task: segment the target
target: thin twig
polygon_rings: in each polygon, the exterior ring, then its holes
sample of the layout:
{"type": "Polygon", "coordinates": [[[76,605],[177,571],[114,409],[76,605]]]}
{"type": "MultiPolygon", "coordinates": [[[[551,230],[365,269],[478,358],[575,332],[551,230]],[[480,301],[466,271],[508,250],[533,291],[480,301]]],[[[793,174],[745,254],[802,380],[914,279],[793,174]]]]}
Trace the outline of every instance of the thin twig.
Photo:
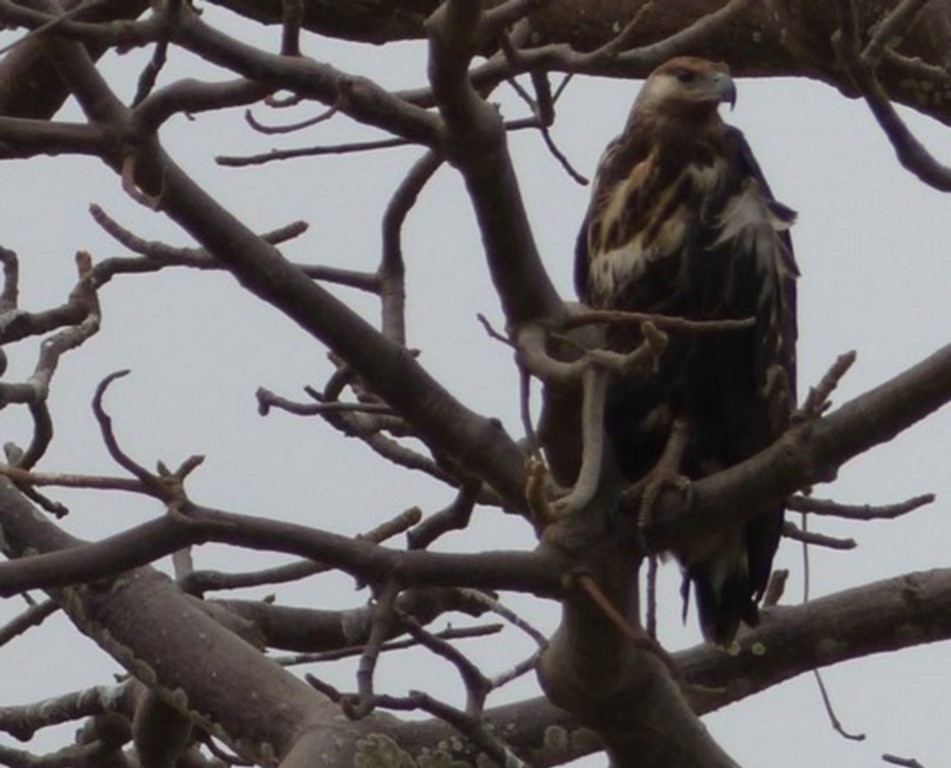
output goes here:
{"type": "Polygon", "coordinates": [[[531,410],[531,374],[520,366],[519,371],[519,405],[520,417],[525,435],[527,454],[536,461],[542,462],[541,444],[534,426],[531,410]]]}
{"type": "Polygon", "coordinates": [[[139,78],[136,91],[132,103],[133,108],[140,105],[153,91],[159,75],[167,61],[168,45],[170,41],[166,38],[157,42],[152,57],[143,70],[139,78]]]}
{"type": "Polygon", "coordinates": [[[489,337],[506,345],[514,348],[515,345],[513,341],[503,334],[497,331],[485,315],[481,313],[477,313],[477,319],[489,337]]]}
{"type": "Polygon", "coordinates": [[[138,480],[127,478],[59,473],[44,473],[28,471],[18,466],[0,464],[0,475],[8,477],[18,485],[42,487],[57,487],[96,490],[115,490],[133,493],[143,493],[143,484],[138,480]]]}
{"type": "Polygon", "coordinates": [[[0,628],[0,646],[4,645],[33,627],[38,626],[47,618],[61,608],[54,600],[46,600],[29,608],[21,614],[10,621],[0,628]]]}
{"type": "MultiPolygon", "coordinates": [[[[530,107],[538,122],[538,128],[546,147],[570,178],[580,185],[586,187],[589,183],[589,179],[575,169],[568,159],[555,143],[550,132],[550,126],[554,119],[553,101],[545,74],[533,70],[530,74],[536,86],[537,97],[533,99],[529,93],[518,82],[514,77],[506,80],[516,93],[530,107]]],[[[507,34],[499,37],[503,52],[508,56],[516,56],[516,53],[507,34]]]]}
{"type": "Polygon", "coordinates": [[[270,162],[287,160],[305,157],[314,157],[330,155],[340,155],[351,154],[376,150],[407,146],[411,144],[409,140],[398,138],[385,139],[326,146],[298,148],[282,150],[275,149],[270,152],[247,156],[218,156],[214,159],[219,165],[230,167],[244,167],[262,165],[270,162]]]}
{"type": "Polygon", "coordinates": [[[831,404],[829,398],[842,379],[857,359],[857,353],[853,350],[839,355],[815,387],[811,387],[804,403],[793,415],[793,421],[803,421],[817,418],[829,408],[831,404]]]}
{"type": "MultiPolygon", "coordinates": [[[[121,226],[100,207],[94,203],[89,210],[95,220],[108,234],[130,250],[145,257],[141,259],[108,259],[96,265],[90,278],[95,285],[101,285],[110,280],[115,274],[128,273],[154,272],[169,266],[180,266],[209,271],[223,271],[227,268],[203,248],[180,248],[154,241],[147,241],[121,226]]],[[[379,281],[375,274],[320,265],[296,264],[297,268],[312,279],[325,281],[372,293],[379,293],[379,281]]],[[[278,229],[260,234],[260,238],[269,244],[276,245],[302,235],[308,228],[307,222],[295,221],[278,229]]]]}
{"type": "MultiPolygon", "coordinates": [[[[803,603],[809,602],[811,594],[811,577],[810,556],[809,549],[806,543],[802,542],[801,550],[802,562],[803,586],[803,603]]],[[[800,513],[801,525],[801,530],[808,533],[808,516],[804,513],[800,513]]]]}
{"type": "Polygon", "coordinates": [[[372,713],[374,706],[374,672],[383,645],[389,634],[396,608],[395,603],[400,589],[395,581],[391,581],[384,585],[378,594],[373,608],[369,636],[361,654],[356,674],[358,693],[358,699],[345,699],[343,708],[346,715],[352,719],[360,719],[372,713]]]}
{"type": "Polygon", "coordinates": [[[654,553],[650,553],[647,558],[648,568],[646,582],[646,603],[645,630],[648,636],[656,641],[657,639],[657,582],[659,559],[658,555],[654,553]]]}
{"type": "MultiPolygon", "coordinates": [[[[364,645],[357,645],[321,652],[297,654],[286,656],[276,656],[272,657],[275,662],[285,667],[307,664],[329,662],[361,655],[364,649],[364,645]]],[[[455,628],[451,627],[439,632],[433,633],[434,637],[446,640],[472,639],[497,634],[505,628],[501,623],[481,626],[455,628]]],[[[381,652],[385,652],[408,649],[417,647],[421,644],[415,639],[388,640],[381,647],[381,652]]]]}
{"type": "Polygon", "coordinates": [[[115,435],[112,425],[112,419],[105,410],[103,404],[104,395],[112,382],[129,374],[130,370],[120,370],[105,377],[96,388],[92,405],[94,414],[100,428],[100,432],[107,450],[114,461],[125,469],[140,481],[145,491],[164,501],[169,502],[176,500],[176,496],[169,487],[136,462],[122,450],[115,435]]]}
{"type": "Polygon", "coordinates": [[[408,697],[378,696],[376,702],[381,707],[405,711],[419,709],[443,720],[458,731],[501,768],[532,768],[515,754],[507,744],[499,739],[479,720],[469,716],[465,713],[422,692],[410,691],[408,697]]]}
{"type": "Polygon", "coordinates": [[[830,516],[845,519],[866,521],[871,520],[888,520],[895,519],[934,502],[936,498],[934,494],[924,494],[912,498],[905,501],[886,505],[848,505],[825,499],[819,499],[809,496],[793,496],[787,499],[786,507],[790,510],[823,516],[830,516]]]}
{"type": "Polygon", "coordinates": [[[534,670],[537,666],[542,654],[542,650],[538,648],[532,655],[517,663],[509,669],[497,675],[490,679],[490,685],[493,690],[500,688],[512,681],[534,670]]]}
{"type": "Polygon", "coordinates": [[[316,690],[324,695],[333,702],[339,704],[343,701],[344,695],[336,688],[330,684],[325,682],[313,675],[308,673],[304,677],[306,682],[316,690]]]}
{"type": "Polygon", "coordinates": [[[625,637],[637,648],[653,655],[661,661],[675,680],[681,681],[682,674],[674,658],[661,646],[641,629],[635,627],[621,614],[604,594],[592,577],[583,574],[578,577],[578,584],[588,597],[592,600],[615,627],[625,637]]]}
{"type": "Polygon", "coordinates": [[[778,605],[784,593],[789,574],[788,569],[778,569],[771,573],[765,589],[762,604],[764,608],[778,605]]]}
{"type": "Polygon", "coordinates": [[[402,228],[409,213],[415,205],[421,192],[442,165],[443,159],[437,152],[429,151],[416,162],[398,186],[386,208],[382,222],[382,254],[377,276],[381,301],[381,330],[385,336],[396,343],[406,346],[405,314],[405,264],[402,251],[402,228]]]}
{"type": "Polygon", "coordinates": [[[849,538],[840,538],[803,530],[790,521],[785,521],[782,528],[782,535],[792,540],[801,542],[805,545],[814,545],[839,550],[850,550],[857,547],[856,540],[849,538]]]}
{"type": "Polygon", "coordinates": [[[863,733],[850,733],[845,730],[835,713],[829,696],[822,677],[818,670],[813,670],[813,674],[818,686],[825,709],[829,717],[831,724],[835,731],[848,740],[855,741],[864,741],[867,736],[863,733]]]}
{"type": "Polygon", "coordinates": [[[463,483],[452,503],[438,512],[425,519],[407,533],[407,540],[409,549],[424,549],[446,532],[454,530],[464,530],[468,525],[470,520],[481,489],[481,481],[476,479],[463,483]]]}
{"type": "MultiPolygon", "coordinates": [[[[288,160],[305,157],[315,157],[331,155],[343,155],[416,145],[411,140],[400,138],[383,139],[324,146],[297,148],[282,150],[271,150],[270,152],[247,156],[216,156],[215,161],[220,165],[230,167],[245,167],[265,164],[270,162],[288,160]]],[[[515,131],[539,127],[536,119],[516,120],[504,125],[506,131],[515,131]]]]}
{"type": "Polygon", "coordinates": [[[475,601],[523,632],[533,639],[540,649],[545,649],[548,644],[548,639],[544,634],[521,617],[511,609],[504,605],[495,598],[481,591],[463,588],[458,591],[467,598],[475,601]]]}
{"type": "Polygon", "coordinates": [[[650,323],[659,329],[697,333],[735,331],[745,330],[753,327],[755,319],[751,317],[734,319],[710,320],[692,320],[680,317],[639,312],[611,310],[593,310],[586,308],[574,311],[566,318],[561,328],[565,330],[597,324],[628,325],[641,325],[650,323]]]}
{"type": "Polygon", "coordinates": [[[246,110],[244,115],[245,120],[252,129],[265,135],[275,135],[293,133],[317,125],[330,119],[340,112],[340,105],[333,105],[314,117],[295,123],[280,125],[269,126],[262,123],[255,117],[250,109],[246,110]]]}
{"type": "MultiPolygon", "coordinates": [[[[3,271],[3,288],[0,294],[0,313],[6,313],[16,309],[18,305],[19,275],[19,264],[16,252],[0,246],[0,261],[3,271]]],[[[4,371],[0,371],[1,376],[4,371]]]]}
{"type": "MultiPolygon", "coordinates": [[[[190,594],[201,596],[208,591],[234,589],[291,582],[333,570],[330,565],[309,559],[280,566],[244,573],[225,573],[217,571],[195,571],[179,584],[183,590],[190,594]]],[[[360,534],[354,538],[375,543],[381,543],[408,530],[419,522],[423,512],[417,507],[412,507],[364,534],[360,534]]]]}
{"type": "Polygon", "coordinates": [[[911,758],[903,758],[887,753],[882,755],[882,761],[905,768],[925,768],[924,765],[915,759],[911,758]]]}
{"type": "Polygon", "coordinates": [[[300,416],[322,416],[333,413],[394,414],[392,408],[382,403],[343,402],[337,401],[332,402],[304,403],[293,401],[280,396],[262,387],[256,391],[256,398],[258,402],[258,413],[262,416],[267,416],[273,408],[300,416]]]}
{"type": "Polygon", "coordinates": [[[558,499],[554,506],[557,515],[570,515],[582,510],[594,497],[600,486],[605,446],[604,423],[604,411],[608,380],[608,375],[605,371],[594,368],[590,368],[582,374],[583,396],[581,419],[582,445],[581,464],[575,484],[568,495],[558,499]]]}
{"type": "Polygon", "coordinates": [[[300,34],[303,15],[303,0],[282,0],[282,23],[281,54],[285,56],[300,56],[300,34]]]}
{"type": "Polygon", "coordinates": [[[412,617],[396,608],[396,615],[413,639],[436,655],[446,660],[456,668],[466,690],[466,714],[475,719],[482,717],[485,699],[491,688],[491,682],[472,661],[448,641],[429,632],[412,617]]]}

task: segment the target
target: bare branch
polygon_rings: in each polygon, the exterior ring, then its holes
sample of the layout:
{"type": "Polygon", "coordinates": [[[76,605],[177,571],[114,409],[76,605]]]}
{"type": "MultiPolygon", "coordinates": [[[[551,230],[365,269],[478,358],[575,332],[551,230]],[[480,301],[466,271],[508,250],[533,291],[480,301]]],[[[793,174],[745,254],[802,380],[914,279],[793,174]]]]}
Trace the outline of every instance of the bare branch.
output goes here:
{"type": "Polygon", "coordinates": [[[159,74],[167,61],[168,47],[168,40],[164,39],[157,42],[152,57],[140,75],[136,92],[131,103],[134,107],[139,105],[152,93],[159,74]]]}
{"type": "Polygon", "coordinates": [[[469,589],[458,590],[468,598],[485,607],[531,637],[540,648],[546,647],[548,642],[547,637],[537,629],[495,598],[483,592],[469,589]]]}
{"type": "Polygon", "coordinates": [[[539,648],[527,658],[517,663],[509,669],[502,672],[496,675],[490,679],[490,685],[493,690],[500,688],[512,681],[535,670],[540,659],[543,649],[539,648]]]}
{"type": "Polygon", "coordinates": [[[789,520],[783,522],[782,535],[792,540],[801,542],[805,544],[818,546],[840,550],[851,550],[858,546],[855,540],[850,538],[846,539],[829,536],[814,532],[801,529],[789,520]]]}
{"type": "Polygon", "coordinates": [[[271,519],[232,514],[184,502],[178,514],[167,515],[96,542],[0,564],[0,594],[7,595],[28,589],[52,587],[94,581],[153,561],[186,546],[212,541],[294,554],[320,561],[368,582],[382,582],[398,573],[401,586],[437,586],[447,583],[486,589],[517,589],[541,595],[558,595],[562,589],[560,578],[561,560],[552,553],[485,552],[474,555],[389,549],[367,542],[271,519]]]}
{"type": "Polygon", "coordinates": [[[390,201],[383,216],[382,229],[382,254],[377,276],[379,281],[381,301],[381,328],[384,336],[401,345],[406,345],[405,316],[405,270],[401,242],[401,230],[406,218],[422,190],[442,164],[442,158],[436,153],[431,151],[418,160],[400,184],[390,201]]]}
{"type": "Polygon", "coordinates": [[[0,646],[5,645],[31,628],[39,625],[47,618],[59,609],[59,605],[54,600],[47,600],[32,606],[0,628],[0,646]]]}
{"type": "Polygon", "coordinates": [[[395,581],[390,581],[383,585],[372,608],[369,636],[361,654],[356,676],[358,687],[358,697],[355,701],[347,697],[341,703],[345,714],[352,719],[360,719],[370,714],[373,710],[375,703],[373,679],[376,663],[395,616],[395,603],[399,590],[395,581]]]}
{"type": "Polygon", "coordinates": [[[274,408],[299,416],[322,416],[333,413],[344,414],[393,414],[392,409],[381,403],[341,402],[340,401],[299,403],[282,397],[264,388],[259,388],[256,392],[259,415],[266,416],[274,408]]]}
{"type": "Polygon", "coordinates": [[[467,527],[477,501],[481,487],[479,482],[462,482],[459,492],[453,502],[443,509],[423,520],[408,533],[407,540],[410,549],[424,549],[446,532],[454,530],[463,530],[467,527]]]}
{"type": "Polygon", "coordinates": [[[307,157],[361,153],[373,150],[407,146],[413,143],[401,138],[384,139],[327,146],[296,148],[283,150],[273,149],[268,152],[249,156],[218,156],[214,159],[218,164],[227,167],[246,167],[260,165],[276,161],[281,161],[307,157]]]}
{"type": "Polygon", "coordinates": [[[813,670],[813,676],[818,686],[824,707],[834,730],[844,738],[851,741],[864,741],[867,736],[863,733],[853,733],[846,731],[836,714],[821,674],[818,670],[813,670]]]}
{"type": "Polygon", "coordinates": [[[250,109],[245,112],[245,120],[255,131],[267,135],[273,135],[290,133],[312,127],[328,120],[335,116],[339,112],[339,108],[335,105],[328,108],[317,116],[292,124],[269,126],[265,125],[255,118],[250,109]]]}
{"type": "MultiPolygon", "coordinates": [[[[364,645],[341,648],[336,650],[314,653],[306,653],[289,656],[274,657],[277,662],[283,666],[289,666],[328,662],[363,654],[364,645]]],[[[449,628],[434,633],[434,637],[444,640],[453,640],[474,638],[497,634],[503,630],[504,626],[500,624],[482,626],[449,628]]],[[[386,641],[381,647],[381,652],[409,649],[420,645],[416,639],[386,641]]]]}
{"type": "Polygon", "coordinates": [[[466,714],[475,720],[481,717],[486,697],[491,689],[491,683],[487,677],[481,673],[478,667],[448,641],[427,631],[410,616],[397,611],[397,615],[413,639],[436,655],[451,663],[456,669],[466,689],[466,714]]]}
{"type": "Polygon", "coordinates": [[[104,444],[113,460],[136,478],[143,488],[164,501],[172,501],[173,497],[169,493],[169,489],[147,470],[136,462],[123,451],[119,444],[112,427],[112,419],[103,407],[103,401],[106,391],[112,382],[129,374],[130,370],[121,370],[113,373],[103,379],[97,387],[92,404],[93,410],[99,425],[104,444]]]}
{"type": "Polygon", "coordinates": [[[145,492],[142,484],[139,480],[114,477],[70,474],[66,473],[45,473],[29,471],[15,465],[0,465],[0,475],[8,477],[19,486],[38,487],[59,487],[98,490],[116,490],[134,493],[141,493],[145,492]]]}
{"type": "Polygon", "coordinates": [[[582,378],[583,398],[581,418],[582,430],[582,449],[581,466],[575,484],[568,495],[558,500],[553,506],[556,516],[572,515],[581,512],[594,497],[601,485],[603,460],[605,455],[604,411],[608,382],[608,374],[604,371],[592,368],[585,371],[582,378]]]}
{"type": "Polygon", "coordinates": [[[637,649],[648,652],[662,662],[674,680],[682,681],[682,674],[674,657],[669,654],[658,642],[638,626],[636,627],[621,614],[591,577],[586,575],[581,575],[578,580],[581,588],[604,614],[618,632],[623,636],[637,649]]]}
{"type": "Polygon", "coordinates": [[[848,505],[828,500],[800,495],[789,497],[786,504],[787,509],[812,514],[855,520],[862,520],[895,519],[934,502],[936,498],[934,494],[926,494],[911,498],[905,501],[886,505],[848,505]]]}
{"type": "Polygon", "coordinates": [[[643,342],[630,353],[622,354],[602,348],[603,340],[599,334],[594,344],[586,343],[577,344],[572,337],[556,336],[555,340],[570,348],[574,347],[577,353],[570,361],[565,361],[550,354],[548,348],[548,328],[539,324],[528,324],[517,329],[515,339],[518,361],[525,369],[545,382],[551,384],[576,384],[581,380],[586,371],[597,368],[615,372],[626,377],[644,376],[655,369],[657,360],[667,346],[667,335],[647,322],[641,328],[643,342]]]}
{"type": "Polygon", "coordinates": [[[905,768],[925,768],[920,762],[912,758],[904,758],[889,754],[882,754],[882,761],[905,768]]]}
{"type": "Polygon", "coordinates": [[[839,356],[815,387],[811,387],[805,401],[799,410],[792,419],[802,419],[817,418],[829,408],[831,404],[829,398],[844,376],[852,366],[857,358],[857,353],[853,350],[839,356]]]}
{"type": "MultiPolygon", "coordinates": [[[[284,583],[295,581],[332,570],[327,564],[310,560],[298,562],[263,570],[246,573],[224,573],[213,571],[194,571],[181,583],[182,589],[191,594],[200,595],[207,591],[243,588],[268,584],[284,583]]],[[[413,507],[357,538],[375,543],[380,543],[407,531],[420,521],[422,514],[418,507],[413,507]]]]}
{"type": "Polygon", "coordinates": [[[15,252],[6,248],[0,247],[0,263],[3,269],[3,288],[0,294],[0,315],[4,315],[18,308],[19,282],[19,262],[15,252]]]}
{"type": "Polygon", "coordinates": [[[505,743],[501,741],[477,719],[424,693],[417,691],[411,691],[408,697],[403,698],[388,696],[377,696],[377,702],[380,706],[400,710],[423,710],[446,722],[473,743],[479,750],[483,752],[501,768],[531,768],[518,757],[505,743]]]}
{"type": "Polygon", "coordinates": [[[562,325],[563,330],[568,330],[594,324],[633,325],[642,326],[649,323],[661,330],[681,331],[690,333],[725,332],[745,330],[754,326],[755,318],[748,318],[717,320],[691,320],[679,317],[638,312],[611,310],[593,310],[580,305],[576,310],[574,307],[562,325]]]}
{"type": "Polygon", "coordinates": [[[299,39],[304,10],[303,0],[282,0],[282,25],[281,54],[287,56],[301,56],[299,39]]]}

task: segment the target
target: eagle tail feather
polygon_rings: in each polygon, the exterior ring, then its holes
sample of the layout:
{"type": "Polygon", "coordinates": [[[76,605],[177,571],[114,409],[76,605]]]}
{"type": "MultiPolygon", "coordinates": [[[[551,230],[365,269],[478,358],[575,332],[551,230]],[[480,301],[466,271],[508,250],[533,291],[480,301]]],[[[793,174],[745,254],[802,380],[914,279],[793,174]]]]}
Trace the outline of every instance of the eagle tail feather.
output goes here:
{"type": "Polygon", "coordinates": [[[755,603],[751,598],[750,576],[745,562],[733,562],[728,564],[729,570],[725,572],[722,567],[725,562],[696,564],[686,576],[693,585],[700,625],[705,639],[720,646],[728,646],[733,640],[741,622],[754,627],[758,622],[758,611],[755,603]]]}

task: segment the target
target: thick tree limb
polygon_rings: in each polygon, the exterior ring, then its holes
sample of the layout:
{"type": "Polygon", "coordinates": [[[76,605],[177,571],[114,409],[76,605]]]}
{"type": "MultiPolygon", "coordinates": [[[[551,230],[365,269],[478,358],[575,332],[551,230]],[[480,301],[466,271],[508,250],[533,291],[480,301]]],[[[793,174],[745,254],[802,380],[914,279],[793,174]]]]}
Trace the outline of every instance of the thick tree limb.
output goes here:
{"type": "MultiPolygon", "coordinates": [[[[692,46],[689,53],[729,62],[735,75],[762,77],[803,76],[818,79],[848,93],[854,92],[842,72],[830,42],[837,27],[835,4],[822,0],[785,0],[777,3],[748,3],[726,26],[692,46]]],[[[884,56],[878,76],[889,98],[951,125],[948,66],[951,47],[951,21],[945,4],[933,2],[926,6],[901,39],[898,50],[902,56],[884,56]]],[[[402,0],[381,5],[371,0],[324,0],[305,3],[304,26],[317,33],[374,43],[426,37],[424,21],[438,6],[437,0],[402,0]]],[[[527,37],[549,44],[565,44],[578,51],[592,51],[610,42],[643,5],[643,0],[553,0],[528,18],[527,37]]],[[[631,46],[644,46],[670,37],[711,12],[711,3],[704,0],[664,0],[646,13],[627,43],[631,46]]],[[[279,24],[282,12],[279,0],[213,0],[217,3],[259,21],[279,24]]],[[[861,30],[873,31],[902,0],[860,0],[856,5],[861,30]]],[[[645,60],[625,69],[607,60],[595,74],[644,78],[655,63],[645,60]]],[[[489,0],[487,8],[500,3],[489,0]]]]}

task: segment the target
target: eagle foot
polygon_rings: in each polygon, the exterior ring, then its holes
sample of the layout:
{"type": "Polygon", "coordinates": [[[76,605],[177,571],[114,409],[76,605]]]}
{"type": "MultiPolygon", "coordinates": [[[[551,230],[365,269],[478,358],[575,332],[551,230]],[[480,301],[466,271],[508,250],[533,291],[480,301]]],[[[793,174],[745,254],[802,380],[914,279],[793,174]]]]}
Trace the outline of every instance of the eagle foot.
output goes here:
{"type": "Polygon", "coordinates": [[[692,488],[691,480],[680,472],[680,466],[689,436],[689,426],[684,418],[676,418],[673,424],[661,457],[645,478],[645,483],[638,516],[638,524],[641,529],[648,528],[652,520],[654,504],[664,489],[673,488],[689,498],[692,488]]]}
{"type": "Polygon", "coordinates": [[[655,503],[663,491],[669,488],[676,491],[685,497],[685,505],[689,508],[693,491],[692,479],[679,473],[656,473],[652,471],[647,480],[641,500],[638,516],[638,527],[642,530],[649,528],[653,520],[653,511],[655,503]]]}

